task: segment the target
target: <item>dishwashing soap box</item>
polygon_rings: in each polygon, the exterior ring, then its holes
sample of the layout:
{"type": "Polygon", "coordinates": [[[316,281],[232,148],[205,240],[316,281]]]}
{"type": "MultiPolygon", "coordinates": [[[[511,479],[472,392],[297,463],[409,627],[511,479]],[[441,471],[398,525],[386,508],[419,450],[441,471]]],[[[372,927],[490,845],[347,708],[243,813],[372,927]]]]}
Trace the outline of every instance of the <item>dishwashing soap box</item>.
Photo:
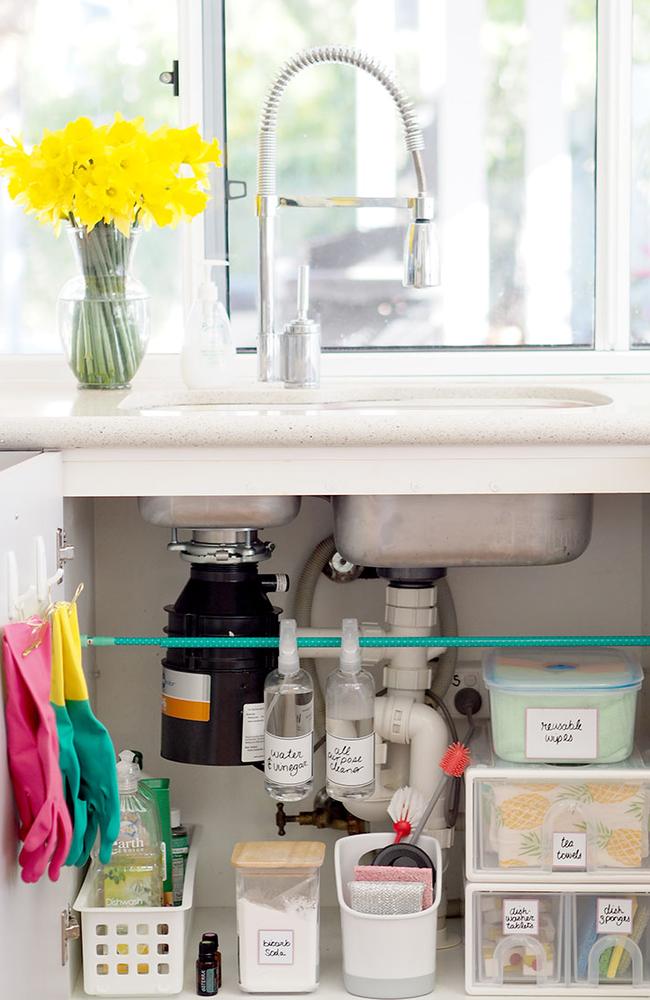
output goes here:
{"type": "Polygon", "coordinates": [[[632,753],[637,695],[644,676],[639,662],[623,650],[542,649],[532,651],[498,649],[488,651],[484,658],[485,683],[489,690],[494,751],[503,760],[519,763],[615,763],[626,759],[632,753]]]}

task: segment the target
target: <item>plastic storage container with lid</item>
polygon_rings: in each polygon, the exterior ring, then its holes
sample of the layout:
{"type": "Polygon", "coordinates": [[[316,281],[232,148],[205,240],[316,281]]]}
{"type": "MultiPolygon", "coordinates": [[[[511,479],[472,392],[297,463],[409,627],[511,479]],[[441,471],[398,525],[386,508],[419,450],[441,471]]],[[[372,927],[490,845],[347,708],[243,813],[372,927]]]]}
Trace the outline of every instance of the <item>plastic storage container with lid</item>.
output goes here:
{"type": "Polygon", "coordinates": [[[639,662],[621,650],[549,649],[531,651],[499,649],[487,651],[484,660],[485,681],[489,690],[494,752],[504,760],[513,762],[568,763],[612,763],[624,760],[632,753],[637,695],[644,677],[639,662]]]}
{"type": "Polygon", "coordinates": [[[319,980],[319,900],[320,868],[324,862],[325,845],[318,842],[247,842],[235,844],[231,861],[236,870],[236,902],[239,970],[239,985],[245,992],[282,994],[310,992],[317,988],[319,980]]]}

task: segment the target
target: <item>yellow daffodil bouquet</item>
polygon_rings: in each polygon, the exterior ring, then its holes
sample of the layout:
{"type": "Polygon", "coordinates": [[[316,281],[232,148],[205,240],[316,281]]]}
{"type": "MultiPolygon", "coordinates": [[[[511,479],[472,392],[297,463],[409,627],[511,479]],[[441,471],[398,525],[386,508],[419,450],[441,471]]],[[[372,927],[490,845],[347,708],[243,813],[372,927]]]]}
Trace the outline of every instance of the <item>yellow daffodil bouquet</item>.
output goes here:
{"type": "Polygon", "coordinates": [[[0,174],[8,178],[8,194],[43,224],[51,224],[57,234],[65,223],[69,229],[81,268],[81,276],[67,283],[60,296],[58,310],[59,326],[71,367],[82,387],[127,387],[145,352],[149,327],[148,295],[142,285],[130,276],[129,269],[136,236],[143,227],[174,226],[203,212],[209,198],[209,164],[221,166],[219,143],[203,141],[196,126],[181,128],[164,127],[147,132],[142,119],[125,120],[118,115],[111,125],[97,126],[84,116],[55,132],[45,131],[40,142],[29,151],[15,137],[10,143],[0,139],[0,174]]]}

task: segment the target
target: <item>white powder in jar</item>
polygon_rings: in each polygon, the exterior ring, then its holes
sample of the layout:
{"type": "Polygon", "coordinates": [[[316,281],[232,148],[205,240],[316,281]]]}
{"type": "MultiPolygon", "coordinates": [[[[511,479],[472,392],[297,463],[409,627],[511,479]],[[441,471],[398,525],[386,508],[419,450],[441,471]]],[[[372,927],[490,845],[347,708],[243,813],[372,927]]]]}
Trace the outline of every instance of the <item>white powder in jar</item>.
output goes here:
{"type": "Polygon", "coordinates": [[[319,973],[319,925],[318,902],[310,897],[285,899],[281,907],[269,905],[245,896],[237,899],[237,916],[240,980],[241,989],[250,992],[278,993],[291,992],[308,992],[317,988],[319,973]]]}

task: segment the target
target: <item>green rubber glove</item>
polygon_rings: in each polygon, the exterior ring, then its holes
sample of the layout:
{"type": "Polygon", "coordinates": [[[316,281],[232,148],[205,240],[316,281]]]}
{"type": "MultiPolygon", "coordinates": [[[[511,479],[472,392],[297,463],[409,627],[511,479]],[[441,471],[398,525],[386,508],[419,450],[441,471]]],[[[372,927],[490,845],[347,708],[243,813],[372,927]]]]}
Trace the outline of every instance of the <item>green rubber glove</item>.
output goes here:
{"type": "Polygon", "coordinates": [[[80,766],[80,796],[87,804],[87,827],[82,849],[74,864],[80,866],[87,860],[98,829],[100,839],[99,860],[105,864],[110,860],[112,848],[120,830],[120,809],[114,749],[107,729],[94,715],[89,704],[88,691],[81,661],[81,646],[76,605],[72,603],[66,607],[66,614],[61,617],[65,706],[72,726],[74,747],[80,766]]]}
{"type": "Polygon", "coordinates": [[[50,699],[56,722],[59,747],[59,762],[63,783],[63,789],[73,828],[72,840],[65,864],[72,867],[82,852],[87,826],[87,803],[80,796],[80,765],[74,745],[74,736],[72,724],[65,706],[63,662],[63,648],[61,616],[68,614],[68,605],[58,605],[52,615],[51,622],[52,652],[52,666],[50,699]]]}

